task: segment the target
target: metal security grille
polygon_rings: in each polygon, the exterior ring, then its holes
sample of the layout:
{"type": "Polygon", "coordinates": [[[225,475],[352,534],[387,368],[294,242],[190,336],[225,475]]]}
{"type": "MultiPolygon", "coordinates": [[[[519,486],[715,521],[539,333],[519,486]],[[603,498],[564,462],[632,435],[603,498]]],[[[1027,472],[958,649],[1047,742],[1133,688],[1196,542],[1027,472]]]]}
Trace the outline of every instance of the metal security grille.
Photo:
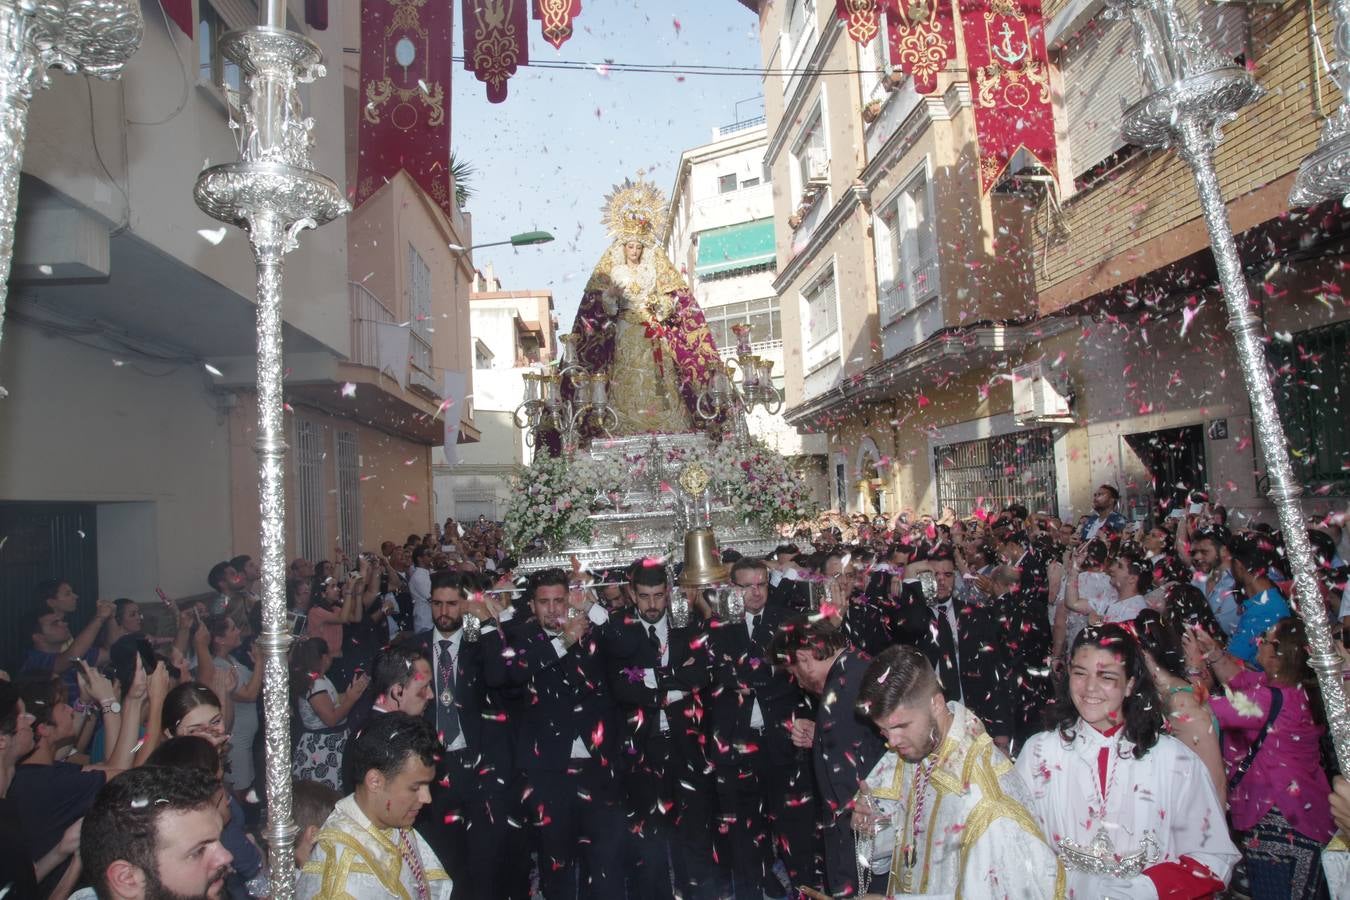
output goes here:
{"type": "Polygon", "coordinates": [[[300,418],[296,423],[296,479],[295,502],[296,542],[300,555],[311,561],[317,561],[325,558],[323,534],[323,512],[324,490],[323,465],[325,456],[322,426],[300,418]]]}
{"type": "Polygon", "coordinates": [[[338,513],[340,530],[339,539],[344,552],[350,560],[356,560],[361,545],[360,514],[360,471],[356,432],[339,431],[336,440],[337,453],[338,513]]]}
{"type": "Polygon", "coordinates": [[[1057,515],[1055,466],[1052,428],[1037,429],[936,447],[934,451],[939,509],[950,505],[961,516],[971,515],[977,508],[996,512],[1014,501],[1023,504],[1032,512],[1042,511],[1057,515]]]}
{"type": "Polygon", "coordinates": [[[1350,322],[1341,322],[1293,335],[1290,342],[1274,341],[1269,346],[1269,358],[1276,371],[1277,401],[1286,429],[1294,467],[1303,483],[1309,487],[1339,495],[1350,494],[1350,431],[1344,411],[1350,392],[1350,322]]]}

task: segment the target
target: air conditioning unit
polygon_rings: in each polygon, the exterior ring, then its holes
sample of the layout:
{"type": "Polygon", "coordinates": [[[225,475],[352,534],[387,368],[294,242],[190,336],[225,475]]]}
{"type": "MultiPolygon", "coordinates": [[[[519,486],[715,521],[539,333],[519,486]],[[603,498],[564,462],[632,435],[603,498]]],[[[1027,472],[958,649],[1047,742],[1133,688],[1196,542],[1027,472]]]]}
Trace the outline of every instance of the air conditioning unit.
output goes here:
{"type": "Polygon", "coordinates": [[[1013,372],[1013,417],[1018,425],[1061,423],[1072,423],[1074,419],[1072,412],[1073,393],[1064,374],[1051,369],[1039,360],[1016,368],[1013,372]]]}
{"type": "Polygon", "coordinates": [[[819,151],[809,153],[807,160],[807,178],[808,184],[827,184],[829,180],[829,162],[824,153],[819,151]]]}

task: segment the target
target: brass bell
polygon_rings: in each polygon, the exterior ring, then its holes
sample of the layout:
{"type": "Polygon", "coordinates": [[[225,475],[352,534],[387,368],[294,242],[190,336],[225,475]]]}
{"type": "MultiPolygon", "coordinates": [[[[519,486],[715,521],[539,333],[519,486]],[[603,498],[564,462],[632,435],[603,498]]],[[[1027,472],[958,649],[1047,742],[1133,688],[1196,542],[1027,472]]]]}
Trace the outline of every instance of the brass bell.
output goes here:
{"type": "Polygon", "coordinates": [[[684,544],[683,568],[677,584],[684,588],[700,588],[727,581],[729,575],[730,567],[720,561],[714,534],[710,528],[701,527],[692,529],[686,532],[684,544]]]}

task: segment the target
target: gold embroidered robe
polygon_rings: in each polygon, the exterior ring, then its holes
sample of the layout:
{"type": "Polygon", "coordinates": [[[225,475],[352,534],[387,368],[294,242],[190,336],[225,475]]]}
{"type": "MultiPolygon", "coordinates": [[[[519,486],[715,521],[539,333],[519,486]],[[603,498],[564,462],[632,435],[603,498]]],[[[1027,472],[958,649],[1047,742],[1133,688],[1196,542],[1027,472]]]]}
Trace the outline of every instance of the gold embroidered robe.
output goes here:
{"type": "MultiPolygon", "coordinates": [[[[375,900],[379,899],[418,900],[415,878],[399,849],[399,832],[395,829],[381,829],[374,825],[360,809],[353,794],[338,802],[318,836],[311,856],[297,878],[296,900],[375,900]]],[[[429,889],[428,900],[450,900],[452,883],[435,854],[419,835],[409,829],[421,861],[429,889]]]]}
{"type": "MultiPolygon", "coordinates": [[[[923,764],[932,766],[926,784],[916,782],[919,765],[902,761],[893,751],[883,755],[866,780],[873,804],[884,821],[874,843],[871,866],[877,880],[889,873],[885,894],[898,897],[1038,900],[1064,897],[1065,873],[1026,806],[1030,794],[1006,756],[992,742],[978,718],[958,702],[948,702],[954,720],[943,742],[923,764]]],[[[874,893],[882,886],[874,882],[874,893]]]]}

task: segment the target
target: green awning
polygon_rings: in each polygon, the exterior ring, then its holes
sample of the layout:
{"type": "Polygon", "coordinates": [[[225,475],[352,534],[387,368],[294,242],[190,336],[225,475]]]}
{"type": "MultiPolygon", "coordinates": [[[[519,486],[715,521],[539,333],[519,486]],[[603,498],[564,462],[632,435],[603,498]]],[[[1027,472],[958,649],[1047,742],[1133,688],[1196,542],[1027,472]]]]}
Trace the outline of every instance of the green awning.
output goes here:
{"type": "Polygon", "coordinates": [[[706,231],[699,235],[695,274],[701,277],[773,263],[776,259],[774,227],[772,217],[706,231]]]}

